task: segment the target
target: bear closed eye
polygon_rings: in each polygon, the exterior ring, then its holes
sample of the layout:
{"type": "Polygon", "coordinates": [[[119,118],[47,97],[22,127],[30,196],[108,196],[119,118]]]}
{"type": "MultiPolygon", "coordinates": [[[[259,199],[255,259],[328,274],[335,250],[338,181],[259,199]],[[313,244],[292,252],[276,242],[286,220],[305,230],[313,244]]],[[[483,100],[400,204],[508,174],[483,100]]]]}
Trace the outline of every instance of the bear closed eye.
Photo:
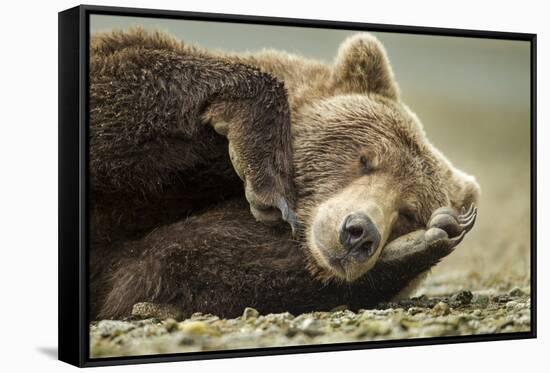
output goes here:
{"type": "Polygon", "coordinates": [[[362,170],[362,172],[367,173],[371,171],[369,162],[367,156],[363,155],[359,159],[362,170]]]}

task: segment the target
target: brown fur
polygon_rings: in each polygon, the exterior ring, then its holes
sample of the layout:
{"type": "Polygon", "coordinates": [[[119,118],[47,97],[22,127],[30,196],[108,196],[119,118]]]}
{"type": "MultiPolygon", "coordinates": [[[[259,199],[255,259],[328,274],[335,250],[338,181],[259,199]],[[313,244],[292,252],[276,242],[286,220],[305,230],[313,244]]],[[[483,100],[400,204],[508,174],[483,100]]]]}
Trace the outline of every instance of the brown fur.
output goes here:
{"type": "Polygon", "coordinates": [[[161,33],[151,34],[140,30],[93,35],[91,46],[91,93],[90,162],[92,218],[91,231],[91,264],[92,318],[127,316],[133,303],[143,301],[178,304],[188,313],[199,311],[229,316],[238,314],[244,306],[254,306],[265,312],[325,309],[341,304],[364,306],[389,299],[442,258],[431,253],[423,260],[397,265],[371,261],[368,273],[352,284],[343,284],[320,259],[310,235],[312,225],[327,217],[317,211],[328,202],[338,201],[331,217],[350,212],[345,202],[354,191],[388,190],[388,199],[379,208],[391,216],[382,224],[386,242],[424,226],[435,208],[448,205],[458,208],[476,200],[479,189],[474,179],[455,169],[427,140],[418,119],[401,101],[384,49],[374,37],[362,34],[349,38],[341,47],[333,66],[274,50],[250,54],[226,54],[188,46],[161,33]],[[228,139],[245,166],[246,181],[268,206],[281,195],[295,208],[302,229],[293,240],[287,227],[267,227],[253,220],[244,201],[243,184],[234,171],[228,155],[228,139]],[[367,175],[359,168],[358,158],[366,154],[373,168],[367,175]],[[227,139],[212,129],[220,122],[229,123],[227,139]]]}

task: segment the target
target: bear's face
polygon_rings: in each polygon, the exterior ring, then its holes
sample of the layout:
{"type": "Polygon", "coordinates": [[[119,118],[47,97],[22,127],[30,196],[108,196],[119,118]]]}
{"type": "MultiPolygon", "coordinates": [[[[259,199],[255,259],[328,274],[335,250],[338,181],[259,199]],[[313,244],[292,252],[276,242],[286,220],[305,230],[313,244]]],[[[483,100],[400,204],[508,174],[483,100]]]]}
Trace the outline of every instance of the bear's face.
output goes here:
{"type": "Polygon", "coordinates": [[[398,98],[397,89],[383,50],[376,40],[369,36],[359,36],[347,41],[340,52],[335,69],[335,95],[314,101],[301,108],[294,119],[293,131],[295,168],[295,181],[297,189],[297,215],[304,229],[305,245],[311,259],[310,268],[321,278],[337,278],[352,282],[372,268],[387,242],[404,234],[425,227],[432,212],[440,206],[467,207],[477,199],[479,187],[473,178],[457,170],[429,143],[417,118],[398,98]],[[365,68],[372,78],[363,72],[364,81],[362,86],[356,75],[362,75],[356,66],[365,68]],[[364,57],[367,61],[350,61],[349,53],[364,57]],[[371,48],[370,53],[357,53],[357,48],[371,48]],[[352,71],[343,71],[347,63],[352,71]]]}
{"type": "Polygon", "coordinates": [[[295,132],[295,177],[298,194],[297,212],[305,231],[306,246],[316,264],[325,270],[325,275],[353,281],[372,268],[385,244],[394,238],[415,230],[425,227],[432,212],[440,206],[460,207],[475,202],[478,187],[474,180],[454,170],[448,161],[428,142],[416,117],[403,104],[381,97],[362,95],[343,95],[317,102],[303,109],[297,119],[301,124],[295,132]]]}

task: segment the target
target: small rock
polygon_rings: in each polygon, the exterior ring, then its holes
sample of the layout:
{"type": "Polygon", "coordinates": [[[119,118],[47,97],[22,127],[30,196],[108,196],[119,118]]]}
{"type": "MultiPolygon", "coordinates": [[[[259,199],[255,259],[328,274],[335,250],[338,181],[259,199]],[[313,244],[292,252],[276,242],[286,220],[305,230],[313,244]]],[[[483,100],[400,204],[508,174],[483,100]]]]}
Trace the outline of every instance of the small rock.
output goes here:
{"type": "Polygon", "coordinates": [[[219,317],[209,313],[204,314],[199,312],[195,312],[197,313],[193,313],[191,317],[192,320],[201,321],[211,322],[211,323],[216,321],[219,320],[219,317]]]}
{"type": "Polygon", "coordinates": [[[430,298],[427,297],[427,295],[423,294],[421,295],[420,295],[416,297],[411,298],[412,300],[419,301],[426,301],[430,298]]]}
{"type": "Polygon", "coordinates": [[[502,320],[497,323],[497,328],[499,329],[503,329],[507,327],[508,326],[513,326],[514,324],[514,320],[510,319],[504,319],[506,320],[502,320]]]}
{"type": "Polygon", "coordinates": [[[166,330],[170,333],[178,329],[178,324],[176,320],[170,318],[164,321],[163,324],[166,330]]]}
{"type": "Polygon", "coordinates": [[[255,309],[250,307],[246,307],[243,312],[242,319],[245,320],[249,320],[253,318],[257,318],[259,316],[259,312],[255,309]]]}
{"type": "Polygon", "coordinates": [[[471,291],[465,290],[458,293],[454,294],[451,298],[452,301],[458,303],[462,305],[466,305],[470,304],[473,298],[473,295],[471,291]]]}
{"type": "Polygon", "coordinates": [[[432,312],[437,316],[444,316],[449,314],[450,312],[450,308],[448,304],[443,302],[439,302],[432,308],[432,312]]]}
{"type": "Polygon", "coordinates": [[[167,304],[161,304],[146,302],[135,303],[132,309],[132,316],[137,318],[144,319],[152,318],[161,319],[167,319],[171,318],[177,320],[182,318],[182,314],[181,310],[177,307],[173,305],[167,304]]]}
{"type": "Polygon", "coordinates": [[[469,322],[472,318],[471,316],[463,314],[458,314],[460,315],[450,315],[446,318],[445,323],[454,327],[456,327],[460,324],[469,322]]]}
{"type": "Polygon", "coordinates": [[[420,325],[418,321],[415,321],[410,319],[404,318],[402,318],[398,320],[400,326],[405,330],[415,329],[416,328],[420,325]]]}
{"type": "MultiPolygon", "coordinates": [[[[293,315],[288,312],[283,312],[285,313],[272,314],[268,314],[264,316],[264,322],[268,323],[272,323],[276,325],[281,326],[288,324],[294,317],[293,315]]],[[[261,320],[262,316],[260,316],[261,320]]]]}
{"type": "Polygon", "coordinates": [[[411,307],[408,309],[408,313],[411,315],[415,315],[423,312],[423,308],[417,307],[411,307]]]}
{"type": "Polygon", "coordinates": [[[298,325],[302,324],[305,320],[312,318],[311,314],[304,313],[299,315],[292,320],[292,322],[294,325],[298,325]]]}
{"type": "Polygon", "coordinates": [[[132,324],[127,322],[114,320],[103,320],[98,323],[96,327],[98,332],[101,337],[113,337],[128,332],[136,327],[132,324]]]}
{"type": "Polygon", "coordinates": [[[213,335],[218,334],[214,330],[208,326],[208,324],[202,321],[186,321],[179,324],[179,330],[186,333],[193,335],[213,335]]]}
{"type": "Polygon", "coordinates": [[[391,323],[384,321],[374,321],[372,322],[366,323],[360,327],[360,328],[354,335],[356,339],[372,338],[378,336],[388,335],[391,331],[391,323]]]}
{"type": "Polygon", "coordinates": [[[302,322],[300,326],[300,330],[305,334],[311,337],[319,336],[320,335],[324,334],[324,331],[322,330],[322,326],[321,322],[312,318],[307,318],[302,322]]]}
{"type": "Polygon", "coordinates": [[[423,311],[424,312],[421,312],[417,313],[413,316],[417,319],[421,320],[426,318],[427,317],[428,317],[427,313],[423,311]]]}
{"type": "Polygon", "coordinates": [[[423,327],[423,328],[419,330],[421,336],[428,337],[437,337],[441,336],[446,335],[446,327],[440,324],[430,324],[423,327]]]}
{"type": "Polygon", "coordinates": [[[298,329],[294,326],[290,325],[283,329],[286,336],[290,338],[294,337],[298,332],[298,329]]]}
{"type": "Polygon", "coordinates": [[[343,311],[348,309],[348,306],[346,305],[341,305],[337,306],[331,309],[330,312],[343,311]]]}
{"type": "Polygon", "coordinates": [[[392,312],[394,308],[398,308],[399,306],[399,304],[395,302],[382,302],[377,305],[376,308],[380,310],[392,310],[392,312]]]}
{"type": "Polygon", "coordinates": [[[522,308],[522,304],[516,301],[510,301],[506,303],[506,306],[507,310],[521,309],[522,308]]]}
{"type": "Polygon", "coordinates": [[[518,287],[514,287],[509,293],[510,296],[515,297],[521,297],[525,295],[525,292],[521,289],[518,287]]]}
{"type": "Polygon", "coordinates": [[[511,299],[511,297],[507,295],[497,295],[492,297],[492,301],[496,303],[506,303],[510,301],[511,299]]]}
{"type": "Polygon", "coordinates": [[[192,337],[188,335],[182,335],[178,340],[178,344],[184,346],[189,346],[194,344],[195,343],[195,339],[192,337]]]}
{"type": "Polygon", "coordinates": [[[487,306],[489,303],[489,297],[486,295],[485,295],[478,294],[474,296],[473,301],[476,305],[478,305],[483,308],[487,307],[487,306]]]}

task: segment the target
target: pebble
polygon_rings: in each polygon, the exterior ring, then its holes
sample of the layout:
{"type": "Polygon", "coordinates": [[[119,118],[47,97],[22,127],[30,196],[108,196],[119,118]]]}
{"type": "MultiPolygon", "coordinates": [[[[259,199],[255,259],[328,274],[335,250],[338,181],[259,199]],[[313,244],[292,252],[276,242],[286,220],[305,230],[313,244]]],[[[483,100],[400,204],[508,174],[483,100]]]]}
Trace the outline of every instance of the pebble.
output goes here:
{"type": "Polygon", "coordinates": [[[450,308],[448,304],[443,302],[440,302],[436,304],[432,309],[433,314],[437,316],[444,316],[449,314],[450,312],[450,308]]]}
{"type": "Polygon", "coordinates": [[[179,328],[178,329],[183,332],[190,334],[198,335],[207,334],[208,332],[208,327],[206,323],[202,321],[187,321],[179,324],[179,328]]]}
{"type": "Polygon", "coordinates": [[[515,297],[521,297],[525,295],[525,292],[521,289],[518,287],[514,287],[509,293],[510,296],[515,297]]]}
{"type": "Polygon", "coordinates": [[[194,313],[191,317],[192,320],[201,321],[213,322],[219,320],[219,317],[208,313],[207,314],[199,313],[194,313]]]}
{"type": "Polygon", "coordinates": [[[158,304],[147,302],[140,302],[135,304],[132,309],[132,316],[137,318],[144,319],[152,318],[161,319],[166,319],[170,318],[175,319],[181,319],[182,313],[180,309],[172,305],[166,304],[158,304]]]}
{"type": "Polygon", "coordinates": [[[408,313],[412,315],[415,315],[423,312],[424,310],[423,308],[417,307],[411,307],[408,309],[408,313]]]}
{"type": "Polygon", "coordinates": [[[359,328],[355,334],[356,339],[362,339],[366,337],[373,337],[386,335],[390,333],[392,324],[390,322],[382,321],[376,321],[374,322],[366,323],[359,328]]]}
{"type": "Polygon", "coordinates": [[[467,290],[465,290],[451,296],[451,301],[456,302],[462,305],[466,305],[470,304],[473,298],[473,293],[467,290]]]}
{"type": "Polygon", "coordinates": [[[163,322],[163,324],[167,331],[170,333],[179,329],[179,325],[175,319],[169,318],[163,322]]]}
{"type": "Polygon", "coordinates": [[[478,294],[473,297],[473,303],[483,308],[487,307],[487,306],[489,303],[489,296],[485,295],[478,294]]]}
{"type": "Polygon", "coordinates": [[[127,332],[135,328],[134,325],[123,321],[113,320],[102,320],[97,324],[96,328],[99,334],[103,337],[107,337],[119,335],[123,333],[127,332]]]}
{"type": "Polygon", "coordinates": [[[518,301],[511,301],[507,303],[506,302],[506,306],[507,310],[521,311],[527,308],[530,308],[530,304],[524,302],[518,301]]]}
{"type": "Polygon", "coordinates": [[[316,320],[312,318],[306,318],[301,324],[299,328],[303,333],[311,337],[313,337],[324,334],[324,330],[323,332],[322,327],[323,324],[318,320],[316,320]]]}
{"type": "Polygon", "coordinates": [[[496,303],[505,303],[509,302],[512,298],[508,295],[497,295],[493,297],[492,298],[491,300],[496,303]]]}
{"type": "Polygon", "coordinates": [[[184,335],[179,338],[177,343],[180,345],[185,346],[189,346],[195,344],[195,340],[192,336],[186,335],[184,335]]]}
{"type": "Polygon", "coordinates": [[[514,301],[510,301],[506,303],[506,308],[508,309],[512,309],[516,307],[518,303],[519,302],[514,301]]]}
{"type": "Polygon", "coordinates": [[[256,318],[259,316],[259,312],[255,309],[250,307],[246,307],[243,312],[242,319],[245,320],[249,320],[255,318],[256,318]]]}
{"type": "Polygon", "coordinates": [[[433,337],[442,336],[446,334],[446,327],[440,324],[430,324],[425,327],[421,330],[420,331],[420,335],[423,337],[433,337]]]}

